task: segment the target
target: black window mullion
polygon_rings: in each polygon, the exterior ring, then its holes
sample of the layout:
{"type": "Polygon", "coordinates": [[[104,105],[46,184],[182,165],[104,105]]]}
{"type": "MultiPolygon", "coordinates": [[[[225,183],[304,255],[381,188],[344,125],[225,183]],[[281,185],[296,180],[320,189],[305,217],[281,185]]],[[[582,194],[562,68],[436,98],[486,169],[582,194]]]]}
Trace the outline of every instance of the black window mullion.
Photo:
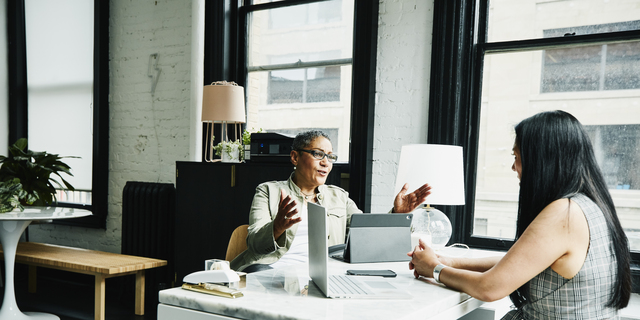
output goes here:
{"type": "Polygon", "coordinates": [[[91,205],[87,205],[75,203],[58,203],[59,206],[86,209],[92,211],[92,216],[74,219],[54,220],[54,224],[99,228],[105,229],[108,210],[109,152],[109,72],[109,2],[94,0],[94,22],[93,67],[93,119],[92,164],[93,170],[91,195],[92,201],[91,205]]]}
{"type": "Polygon", "coordinates": [[[475,178],[476,146],[475,135],[470,135],[470,127],[476,127],[479,122],[479,115],[478,108],[469,103],[474,89],[471,75],[475,71],[473,62],[475,33],[477,21],[474,15],[477,2],[472,0],[462,0],[456,1],[436,0],[434,4],[434,15],[430,83],[428,143],[453,145],[462,146],[465,163],[464,171],[466,190],[465,206],[445,206],[439,207],[450,219],[454,230],[450,242],[464,242],[473,226],[473,221],[466,218],[468,209],[473,207],[475,178]]]}
{"type": "Polygon", "coordinates": [[[93,65],[94,69],[93,80],[93,120],[94,124],[93,131],[93,146],[92,161],[93,171],[91,195],[92,199],[91,209],[93,216],[88,218],[84,221],[79,221],[78,225],[85,226],[90,225],[94,227],[106,228],[106,219],[108,212],[109,161],[109,40],[109,2],[94,0],[94,50],[93,65]]]}
{"type": "Polygon", "coordinates": [[[354,0],[354,19],[352,83],[351,118],[349,171],[349,191],[350,197],[362,211],[370,212],[371,206],[371,190],[373,151],[373,133],[375,106],[375,89],[379,1],[354,0]]]}
{"type": "Polygon", "coordinates": [[[245,87],[247,80],[247,68],[246,68],[248,56],[246,51],[248,38],[248,17],[249,13],[239,0],[233,0],[231,15],[238,18],[232,20],[229,27],[230,29],[229,50],[230,75],[232,79],[236,79],[236,82],[241,86],[245,87]]]}
{"type": "Polygon", "coordinates": [[[342,59],[323,60],[307,61],[300,61],[292,63],[267,65],[253,66],[248,67],[247,70],[251,72],[262,71],[286,70],[297,69],[304,69],[320,67],[332,66],[336,66],[351,65],[354,59],[351,58],[346,58],[342,59]]]}
{"type": "Polygon", "coordinates": [[[204,28],[204,36],[206,40],[204,43],[204,80],[202,85],[208,84],[217,80],[223,80],[228,74],[229,64],[225,54],[225,32],[227,29],[228,21],[225,17],[229,10],[228,1],[206,1],[205,6],[204,13],[206,21],[204,28]]]}
{"type": "Polygon", "coordinates": [[[561,37],[545,38],[525,40],[487,43],[478,43],[479,48],[487,53],[502,53],[518,51],[529,51],[561,48],[582,45],[591,45],[640,40],[640,30],[634,30],[630,31],[623,31],[607,33],[581,35],[577,35],[561,37]]]}
{"type": "Polygon", "coordinates": [[[8,98],[9,124],[8,145],[11,146],[20,138],[28,138],[28,104],[26,52],[25,8],[24,0],[7,1],[7,4],[8,62],[8,98]]]}
{"type": "MultiPolygon", "coordinates": [[[[242,71],[242,66],[245,60],[244,55],[244,45],[242,33],[244,29],[245,13],[240,6],[240,1],[236,0],[205,1],[204,48],[204,85],[223,80],[235,82],[239,85],[245,87],[246,72],[242,71]]],[[[210,153],[209,148],[206,143],[209,132],[206,124],[202,122],[202,157],[201,161],[205,162],[205,157],[210,153]]],[[[216,122],[212,127],[214,132],[221,132],[222,125],[216,122]]],[[[221,135],[216,134],[212,145],[217,145],[221,140],[221,135]]],[[[236,138],[232,136],[232,140],[236,138]]]]}
{"type": "Polygon", "coordinates": [[[313,3],[327,1],[331,0],[287,0],[285,1],[281,1],[271,2],[259,4],[250,4],[243,7],[249,12],[264,10],[276,9],[281,8],[292,6],[308,4],[313,3]]]}

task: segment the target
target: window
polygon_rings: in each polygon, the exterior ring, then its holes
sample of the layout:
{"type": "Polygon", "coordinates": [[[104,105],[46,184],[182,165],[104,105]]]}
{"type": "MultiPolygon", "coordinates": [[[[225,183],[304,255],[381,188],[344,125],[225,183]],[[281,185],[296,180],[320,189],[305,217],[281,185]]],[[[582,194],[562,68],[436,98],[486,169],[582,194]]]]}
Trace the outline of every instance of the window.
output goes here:
{"type": "MultiPolygon", "coordinates": [[[[544,50],[542,70],[541,92],[559,92],[640,89],[640,42],[627,42],[568,48],[544,50]]],[[[584,34],[588,33],[624,31],[640,29],[640,21],[625,22],[570,28],[543,30],[544,37],[561,37],[565,35],[584,34]]]]}
{"type": "MultiPolygon", "coordinates": [[[[323,3],[311,3],[307,5],[299,5],[287,7],[283,7],[280,9],[268,11],[269,17],[268,24],[270,29],[281,29],[302,27],[312,25],[320,25],[333,22],[340,22],[342,19],[342,1],[330,1],[323,3]]],[[[255,1],[257,3],[264,1],[255,1]]]]}
{"type": "MultiPolygon", "coordinates": [[[[247,130],[259,129],[293,135],[311,129],[321,130],[329,135],[340,163],[333,167],[335,174],[348,173],[348,187],[350,196],[363,211],[370,210],[370,201],[375,85],[376,46],[379,2],[366,0],[303,0],[273,1],[265,0],[245,1],[232,0],[228,1],[206,1],[205,9],[205,84],[222,79],[236,82],[246,88],[247,130]]],[[[204,155],[207,148],[203,145],[204,155]]]]}
{"type": "Polygon", "coordinates": [[[75,176],[67,179],[78,191],[60,190],[57,195],[58,206],[89,209],[94,214],[89,217],[59,221],[53,223],[102,228],[106,227],[108,174],[108,40],[108,2],[67,0],[50,5],[49,1],[35,0],[8,2],[8,31],[9,89],[11,93],[9,100],[9,143],[13,144],[19,138],[28,137],[29,149],[54,153],[64,156],[79,156],[83,159],[63,159],[71,168],[75,176]]]}
{"type": "Polygon", "coordinates": [[[25,0],[25,12],[27,48],[27,79],[29,108],[28,113],[29,125],[28,140],[30,149],[40,151],[44,150],[64,156],[79,157],[62,159],[72,168],[73,176],[64,177],[76,190],[59,190],[56,196],[58,201],[75,203],[83,205],[91,205],[92,153],[93,55],[93,14],[93,3],[88,1],[66,0],[53,3],[40,0],[25,0]]]}
{"type": "Polygon", "coordinates": [[[327,102],[336,102],[340,101],[340,80],[341,67],[323,67],[319,68],[293,69],[286,71],[273,71],[269,72],[267,100],[267,104],[273,104],[327,102]]]}
{"type": "Polygon", "coordinates": [[[601,168],[606,182],[615,200],[617,212],[629,240],[629,244],[632,250],[640,251],[640,226],[637,222],[638,204],[637,198],[640,188],[640,123],[631,125],[600,125],[586,126],[587,131],[593,143],[597,160],[601,168]]]}
{"type": "Polygon", "coordinates": [[[339,162],[347,162],[349,158],[350,118],[351,104],[351,75],[353,32],[354,0],[331,0],[249,11],[247,19],[247,84],[246,88],[247,104],[247,128],[262,128],[270,132],[289,133],[293,135],[308,129],[337,131],[337,139],[332,141],[334,150],[339,156],[339,162]]]}
{"type": "Polygon", "coordinates": [[[429,142],[461,145],[465,148],[467,204],[464,208],[446,208],[456,231],[451,241],[462,241],[472,246],[495,249],[506,248],[513,242],[517,211],[518,180],[511,169],[512,162],[511,151],[514,138],[513,127],[521,120],[540,111],[561,109],[572,113],[584,124],[594,144],[597,157],[607,181],[623,227],[630,241],[634,261],[640,261],[640,226],[635,218],[640,212],[637,163],[639,159],[637,141],[640,134],[640,85],[638,78],[640,67],[640,25],[637,19],[640,9],[627,3],[594,1],[550,1],[540,0],[514,1],[495,0],[488,2],[461,1],[457,4],[435,1],[435,16],[442,15],[434,24],[434,34],[429,119],[429,142]]]}
{"type": "Polygon", "coordinates": [[[484,218],[475,218],[474,221],[474,230],[475,234],[480,235],[485,235],[485,237],[488,233],[487,227],[488,223],[488,219],[484,218]]]}
{"type": "Polygon", "coordinates": [[[600,125],[586,126],[586,129],[594,146],[596,157],[601,168],[606,182],[609,189],[614,190],[640,190],[640,124],[632,125],[600,125]]]}

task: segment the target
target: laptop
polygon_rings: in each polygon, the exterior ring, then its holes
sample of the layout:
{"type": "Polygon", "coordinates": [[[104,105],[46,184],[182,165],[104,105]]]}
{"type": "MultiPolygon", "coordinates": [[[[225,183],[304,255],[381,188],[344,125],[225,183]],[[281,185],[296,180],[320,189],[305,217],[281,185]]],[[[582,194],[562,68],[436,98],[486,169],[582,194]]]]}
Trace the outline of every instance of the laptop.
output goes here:
{"type": "Polygon", "coordinates": [[[390,299],[411,299],[411,295],[403,291],[398,289],[385,279],[381,277],[351,276],[343,275],[329,275],[328,266],[329,259],[328,252],[328,240],[327,223],[326,219],[327,215],[326,208],[313,203],[308,203],[308,217],[309,229],[308,234],[309,256],[309,275],[311,279],[327,298],[331,298],[390,299]]]}
{"type": "Polygon", "coordinates": [[[412,213],[406,214],[352,214],[349,233],[345,244],[333,246],[329,249],[331,257],[338,260],[351,263],[389,262],[406,261],[410,261],[410,257],[405,254],[412,250],[411,241],[411,231],[412,213]]]}

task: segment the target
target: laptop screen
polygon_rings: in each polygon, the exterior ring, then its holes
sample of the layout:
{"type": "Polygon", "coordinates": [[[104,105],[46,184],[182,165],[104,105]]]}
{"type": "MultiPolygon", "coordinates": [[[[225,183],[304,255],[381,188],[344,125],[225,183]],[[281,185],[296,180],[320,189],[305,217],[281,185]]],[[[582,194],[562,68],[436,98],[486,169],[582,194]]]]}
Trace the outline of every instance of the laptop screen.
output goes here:
{"type": "Polygon", "coordinates": [[[325,295],[328,295],[328,243],[326,217],[326,208],[312,203],[308,203],[308,217],[309,229],[308,233],[309,255],[309,275],[312,280],[320,289],[325,295]]]}

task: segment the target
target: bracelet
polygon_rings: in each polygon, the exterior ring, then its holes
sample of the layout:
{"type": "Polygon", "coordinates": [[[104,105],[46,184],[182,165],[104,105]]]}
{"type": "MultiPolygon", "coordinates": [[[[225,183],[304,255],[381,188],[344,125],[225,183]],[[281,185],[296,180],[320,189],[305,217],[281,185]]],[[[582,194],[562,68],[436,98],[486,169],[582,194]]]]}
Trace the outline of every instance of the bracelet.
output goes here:
{"type": "Polygon", "coordinates": [[[433,276],[434,280],[438,283],[442,283],[439,279],[441,271],[441,270],[445,268],[446,266],[442,264],[438,264],[434,269],[433,272],[433,276]]]}

